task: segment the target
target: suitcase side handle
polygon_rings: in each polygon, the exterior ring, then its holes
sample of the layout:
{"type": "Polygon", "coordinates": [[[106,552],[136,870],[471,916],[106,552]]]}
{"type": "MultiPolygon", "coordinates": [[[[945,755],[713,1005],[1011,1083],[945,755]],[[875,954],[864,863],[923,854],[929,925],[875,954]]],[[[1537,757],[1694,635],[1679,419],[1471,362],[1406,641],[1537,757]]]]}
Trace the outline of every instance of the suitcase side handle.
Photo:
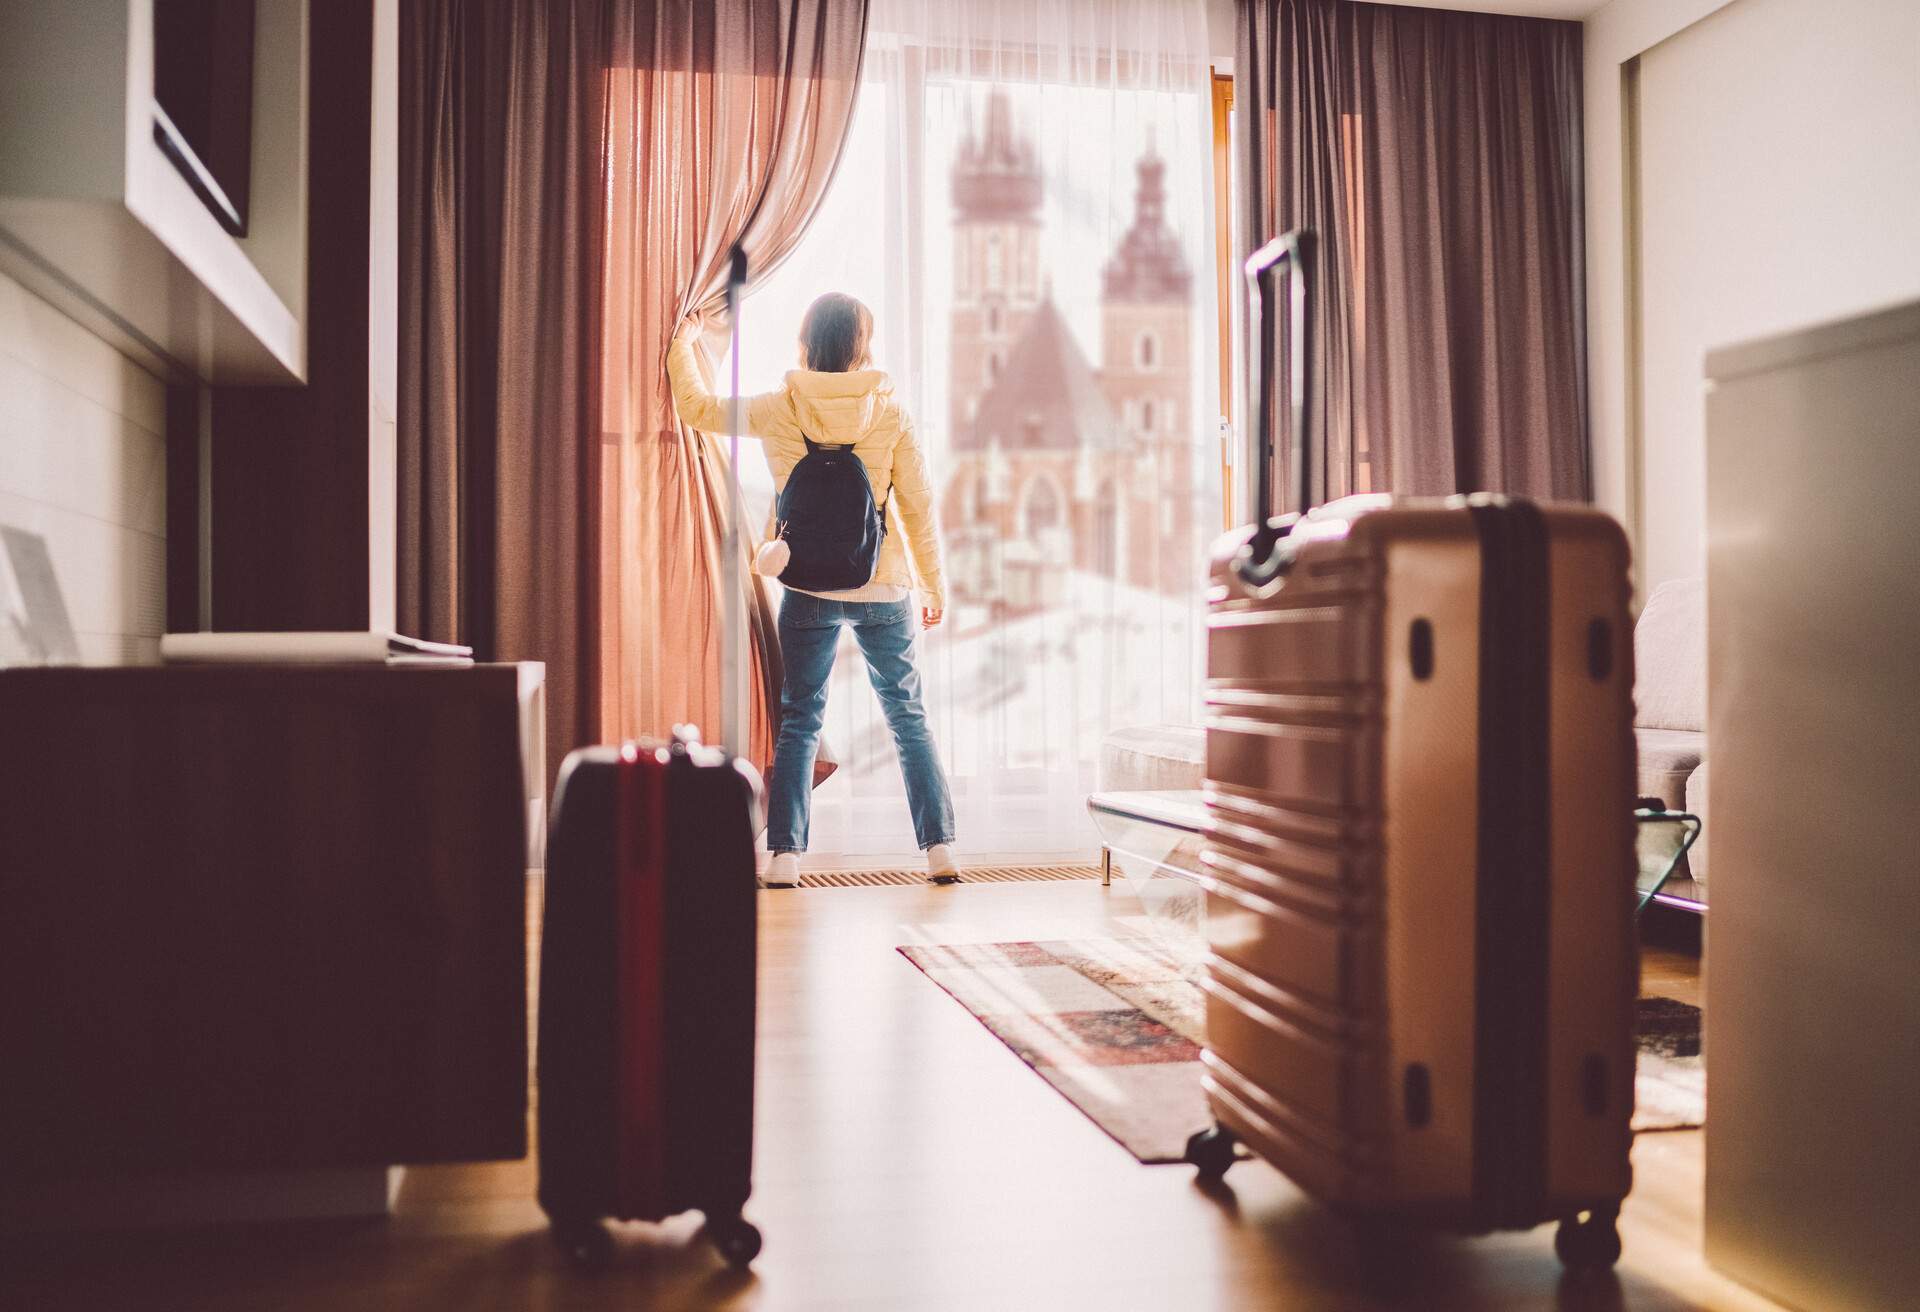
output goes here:
{"type": "Polygon", "coordinates": [[[1310,229],[1301,228],[1276,236],[1254,251],[1243,264],[1248,293],[1250,390],[1257,398],[1257,421],[1252,432],[1253,450],[1249,465],[1253,476],[1255,521],[1253,537],[1235,561],[1237,571],[1254,587],[1268,587],[1286,569],[1290,557],[1279,546],[1293,525],[1275,525],[1273,467],[1276,444],[1273,390],[1265,384],[1274,370],[1275,334],[1267,328],[1268,310],[1278,269],[1285,264],[1289,282],[1288,387],[1291,416],[1291,478],[1302,517],[1312,502],[1312,471],[1308,434],[1313,400],[1311,384],[1311,322],[1308,310],[1315,237],[1310,229]]]}

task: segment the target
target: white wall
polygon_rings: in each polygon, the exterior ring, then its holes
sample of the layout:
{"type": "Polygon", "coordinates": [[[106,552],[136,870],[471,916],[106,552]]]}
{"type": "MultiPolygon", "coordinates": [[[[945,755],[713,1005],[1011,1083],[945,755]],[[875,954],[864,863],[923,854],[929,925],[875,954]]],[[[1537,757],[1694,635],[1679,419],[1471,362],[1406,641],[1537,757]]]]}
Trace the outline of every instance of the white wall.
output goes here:
{"type": "Polygon", "coordinates": [[[399,184],[399,0],[375,0],[370,220],[369,423],[369,628],[383,631],[397,628],[398,513],[397,502],[397,428],[399,184]]]}
{"type": "Polygon", "coordinates": [[[1206,0],[1209,55],[1216,68],[1223,73],[1231,72],[1237,43],[1237,18],[1234,0],[1206,0]]]}
{"type": "Polygon", "coordinates": [[[165,617],[165,390],[160,381],[5,275],[0,275],[0,521],[45,537],[84,660],[92,664],[156,658],[165,617]]]}
{"type": "Polygon", "coordinates": [[[1920,4],[1886,0],[1614,0],[1587,24],[1590,360],[1596,493],[1634,531],[1643,585],[1702,572],[1704,498],[1703,355],[1707,349],[1920,295],[1920,241],[1913,236],[1920,207],[1920,4]],[[1622,100],[1623,65],[1637,57],[1637,96],[1622,100]],[[1629,111],[1638,112],[1637,158],[1621,130],[1629,111]]]}

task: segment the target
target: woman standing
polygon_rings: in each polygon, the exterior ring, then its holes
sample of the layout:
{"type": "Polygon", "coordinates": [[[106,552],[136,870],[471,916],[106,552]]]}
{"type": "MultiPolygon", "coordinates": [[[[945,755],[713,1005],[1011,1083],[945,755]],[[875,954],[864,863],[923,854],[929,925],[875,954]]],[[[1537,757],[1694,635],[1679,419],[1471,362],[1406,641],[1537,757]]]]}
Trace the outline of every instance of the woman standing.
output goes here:
{"type": "MultiPolygon", "coordinates": [[[[915,658],[916,627],[936,627],[944,616],[944,589],[930,484],[909,416],[895,399],[886,373],[870,368],[871,313],[851,296],[831,292],[812,302],[799,329],[800,368],[788,372],[780,390],[741,399],[747,433],[762,438],[779,497],[797,465],[820,448],[849,448],[858,458],[885,528],[869,582],[850,588],[810,592],[789,585],[780,604],[779,631],[785,672],[779,729],[768,787],[768,886],[790,886],[798,882],[798,854],[806,850],[813,768],[840,631],[851,627],[896,743],[919,847],[927,854],[929,880],[955,883],[954,823],[949,790],[928,725],[915,658]]],[[[726,431],[730,402],[707,389],[693,350],[697,327],[689,322],[677,332],[667,358],[675,408],[683,423],[706,432],[726,431]]],[[[756,558],[756,571],[777,578],[787,563],[787,545],[774,525],[756,558]]]]}

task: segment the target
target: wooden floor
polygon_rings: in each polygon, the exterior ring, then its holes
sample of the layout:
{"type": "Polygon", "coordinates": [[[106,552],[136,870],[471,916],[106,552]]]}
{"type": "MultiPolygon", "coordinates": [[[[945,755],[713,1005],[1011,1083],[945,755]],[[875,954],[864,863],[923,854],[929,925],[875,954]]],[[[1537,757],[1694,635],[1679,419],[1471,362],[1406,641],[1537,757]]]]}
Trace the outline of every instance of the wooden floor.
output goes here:
{"type": "MultiPolygon", "coordinates": [[[[1360,1253],[1349,1230],[1258,1161],[1238,1164],[1218,1191],[1201,1190],[1186,1167],[1141,1167],[893,950],[897,944],[1072,937],[1136,911],[1124,889],[1072,883],[763,892],[757,1191],[748,1213],[765,1229],[766,1249],[750,1275],[731,1272],[694,1236],[696,1218],[621,1228],[613,1268],[598,1275],[571,1272],[548,1245],[528,1163],[410,1171],[390,1222],[69,1241],[3,1255],[0,1307],[291,1309],[447,1308],[1145,1309],[1760,1308],[1773,1306],[1709,1272],[1700,1258],[1701,1138],[1696,1131],[1643,1136],[1635,1149],[1636,1188],[1623,1215],[1625,1255],[1616,1277],[1564,1280],[1546,1231],[1480,1240],[1422,1239],[1388,1260],[1360,1253]]],[[[1683,953],[1655,951],[1646,964],[1649,987],[1697,1000],[1697,963],[1683,953]]]]}

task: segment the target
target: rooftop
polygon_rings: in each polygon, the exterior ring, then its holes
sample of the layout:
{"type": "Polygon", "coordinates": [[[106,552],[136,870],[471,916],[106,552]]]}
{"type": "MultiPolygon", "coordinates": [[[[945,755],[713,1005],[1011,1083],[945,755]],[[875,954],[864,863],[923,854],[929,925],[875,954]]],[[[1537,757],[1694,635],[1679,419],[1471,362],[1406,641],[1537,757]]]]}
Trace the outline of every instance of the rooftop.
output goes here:
{"type": "Polygon", "coordinates": [[[1138,162],[1134,220],[1104,272],[1103,293],[1108,301],[1160,302],[1173,301],[1186,302],[1191,292],[1191,273],[1185,262],[1178,237],[1165,221],[1165,163],[1152,148],[1138,162]]]}
{"type": "Polygon", "coordinates": [[[1043,299],[1007,356],[1007,361],[996,382],[985,392],[972,425],[955,434],[955,449],[962,451],[984,450],[996,440],[1002,450],[1073,450],[1083,447],[1105,449],[1118,445],[1118,424],[1092,369],[1051,298],[1043,299]]]}
{"type": "Polygon", "coordinates": [[[1042,178],[1032,141],[1013,132],[1011,102],[1005,91],[997,88],[987,96],[985,132],[977,138],[970,128],[956,159],[952,177],[953,198],[958,215],[963,219],[1006,218],[1037,218],[1042,194],[1042,178]]]}

